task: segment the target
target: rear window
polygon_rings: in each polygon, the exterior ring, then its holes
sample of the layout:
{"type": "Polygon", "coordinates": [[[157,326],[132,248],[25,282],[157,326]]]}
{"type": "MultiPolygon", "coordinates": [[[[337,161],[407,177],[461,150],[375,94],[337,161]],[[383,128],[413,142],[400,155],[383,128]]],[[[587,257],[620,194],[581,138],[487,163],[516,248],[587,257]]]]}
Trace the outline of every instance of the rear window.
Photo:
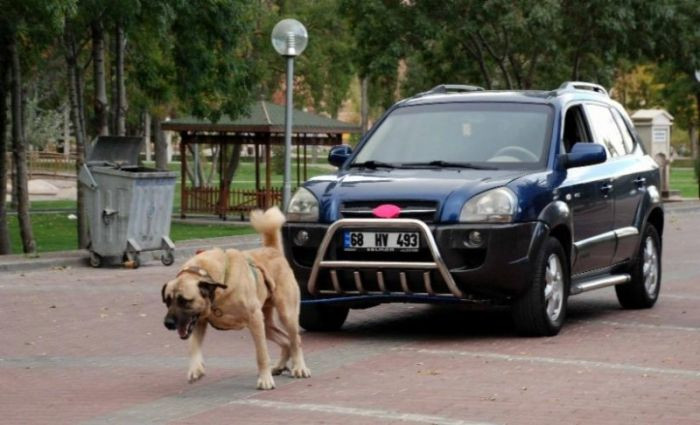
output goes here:
{"type": "Polygon", "coordinates": [[[552,109],[548,105],[490,102],[486,103],[459,103],[435,104],[401,107],[392,112],[379,126],[361,148],[353,162],[380,161],[399,166],[412,163],[438,161],[478,164],[496,168],[534,168],[543,164],[551,134],[552,109]]]}
{"type": "Polygon", "coordinates": [[[624,155],[628,152],[626,144],[620,129],[617,125],[610,109],[601,105],[588,104],[586,108],[591,126],[595,135],[596,142],[605,146],[608,152],[610,157],[616,157],[624,155]]]}

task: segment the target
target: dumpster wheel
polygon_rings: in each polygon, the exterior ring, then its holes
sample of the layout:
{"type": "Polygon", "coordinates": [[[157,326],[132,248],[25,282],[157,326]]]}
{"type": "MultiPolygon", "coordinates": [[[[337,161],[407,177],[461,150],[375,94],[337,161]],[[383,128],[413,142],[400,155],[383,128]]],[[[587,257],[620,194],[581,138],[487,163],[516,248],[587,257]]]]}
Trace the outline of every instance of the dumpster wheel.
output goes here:
{"type": "Polygon", "coordinates": [[[140,258],[138,253],[133,252],[129,252],[124,255],[124,267],[132,269],[136,269],[140,267],[140,258]]]}
{"type": "Polygon", "coordinates": [[[167,250],[162,253],[160,258],[163,265],[168,266],[172,265],[174,262],[174,255],[173,251],[169,250],[167,250]]]}
{"type": "Polygon", "coordinates": [[[103,258],[98,254],[93,251],[90,251],[89,256],[89,262],[91,266],[95,268],[99,268],[102,266],[103,262],[103,258]]]}

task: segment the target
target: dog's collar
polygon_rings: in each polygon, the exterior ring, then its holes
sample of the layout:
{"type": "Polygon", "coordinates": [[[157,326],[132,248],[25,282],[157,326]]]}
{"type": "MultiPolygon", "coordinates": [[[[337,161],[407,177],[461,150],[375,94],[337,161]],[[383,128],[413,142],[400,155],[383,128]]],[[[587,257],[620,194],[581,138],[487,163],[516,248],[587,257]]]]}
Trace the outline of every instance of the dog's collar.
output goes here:
{"type": "Polygon", "coordinates": [[[207,279],[213,280],[212,278],[207,271],[203,268],[196,266],[188,266],[183,268],[177,273],[176,277],[178,277],[184,273],[191,273],[207,279]]]}
{"type": "Polygon", "coordinates": [[[184,267],[177,273],[176,277],[178,277],[184,273],[191,273],[197,275],[214,283],[218,283],[224,285],[228,279],[229,267],[229,259],[227,253],[224,256],[224,275],[223,282],[218,282],[211,276],[207,270],[201,267],[197,266],[188,266],[184,267]]]}

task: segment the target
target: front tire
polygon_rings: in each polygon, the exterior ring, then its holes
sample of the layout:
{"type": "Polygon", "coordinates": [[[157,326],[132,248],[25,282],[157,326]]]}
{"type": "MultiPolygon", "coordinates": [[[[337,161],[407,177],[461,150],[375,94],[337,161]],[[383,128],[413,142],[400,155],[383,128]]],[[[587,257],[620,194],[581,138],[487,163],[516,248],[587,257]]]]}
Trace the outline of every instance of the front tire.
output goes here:
{"type": "Polygon", "coordinates": [[[336,331],[340,329],[344,323],[349,313],[349,307],[335,305],[321,304],[301,304],[299,323],[306,331],[336,331]]]}
{"type": "Polygon", "coordinates": [[[544,244],[534,263],[534,273],[531,286],[512,306],[512,313],[516,329],[521,334],[533,336],[553,336],[559,333],[566,316],[570,279],[569,269],[566,255],[561,244],[557,239],[550,237],[544,244]]]}
{"type": "Polygon", "coordinates": [[[160,258],[163,265],[168,266],[172,265],[174,262],[174,253],[171,251],[167,251],[162,253],[160,258]]]}
{"type": "Polygon", "coordinates": [[[661,245],[660,238],[656,229],[653,225],[646,224],[637,255],[632,266],[631,275],[631,282],[615,286],[616,294],[621,306],[628,309],[636,309],[649,308],[653,307],[659,296],[661,280],[661,245]]]}

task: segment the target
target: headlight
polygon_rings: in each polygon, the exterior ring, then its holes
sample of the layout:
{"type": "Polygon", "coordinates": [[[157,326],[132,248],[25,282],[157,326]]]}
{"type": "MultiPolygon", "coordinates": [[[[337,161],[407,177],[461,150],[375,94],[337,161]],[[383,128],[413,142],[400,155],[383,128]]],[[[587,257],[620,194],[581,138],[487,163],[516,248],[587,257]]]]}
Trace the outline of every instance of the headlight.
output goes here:
{"type": "Polygon", "coordinates": [[[289,203],[287,214],[287,219],[292,222],[297,221],[310,222],[318,220],[319,214],[319,206],[316,197],[308,190],[304,188],[299,188],[292,197],[289,203]]]}
{"type": "Polygon", "coordinates": [[[460,214],[460,222],[511,222],[517,210],[517,197],[512,191],[502,186],[501,188],[493,189],[476,196],[465,203],[460,214]]]}

